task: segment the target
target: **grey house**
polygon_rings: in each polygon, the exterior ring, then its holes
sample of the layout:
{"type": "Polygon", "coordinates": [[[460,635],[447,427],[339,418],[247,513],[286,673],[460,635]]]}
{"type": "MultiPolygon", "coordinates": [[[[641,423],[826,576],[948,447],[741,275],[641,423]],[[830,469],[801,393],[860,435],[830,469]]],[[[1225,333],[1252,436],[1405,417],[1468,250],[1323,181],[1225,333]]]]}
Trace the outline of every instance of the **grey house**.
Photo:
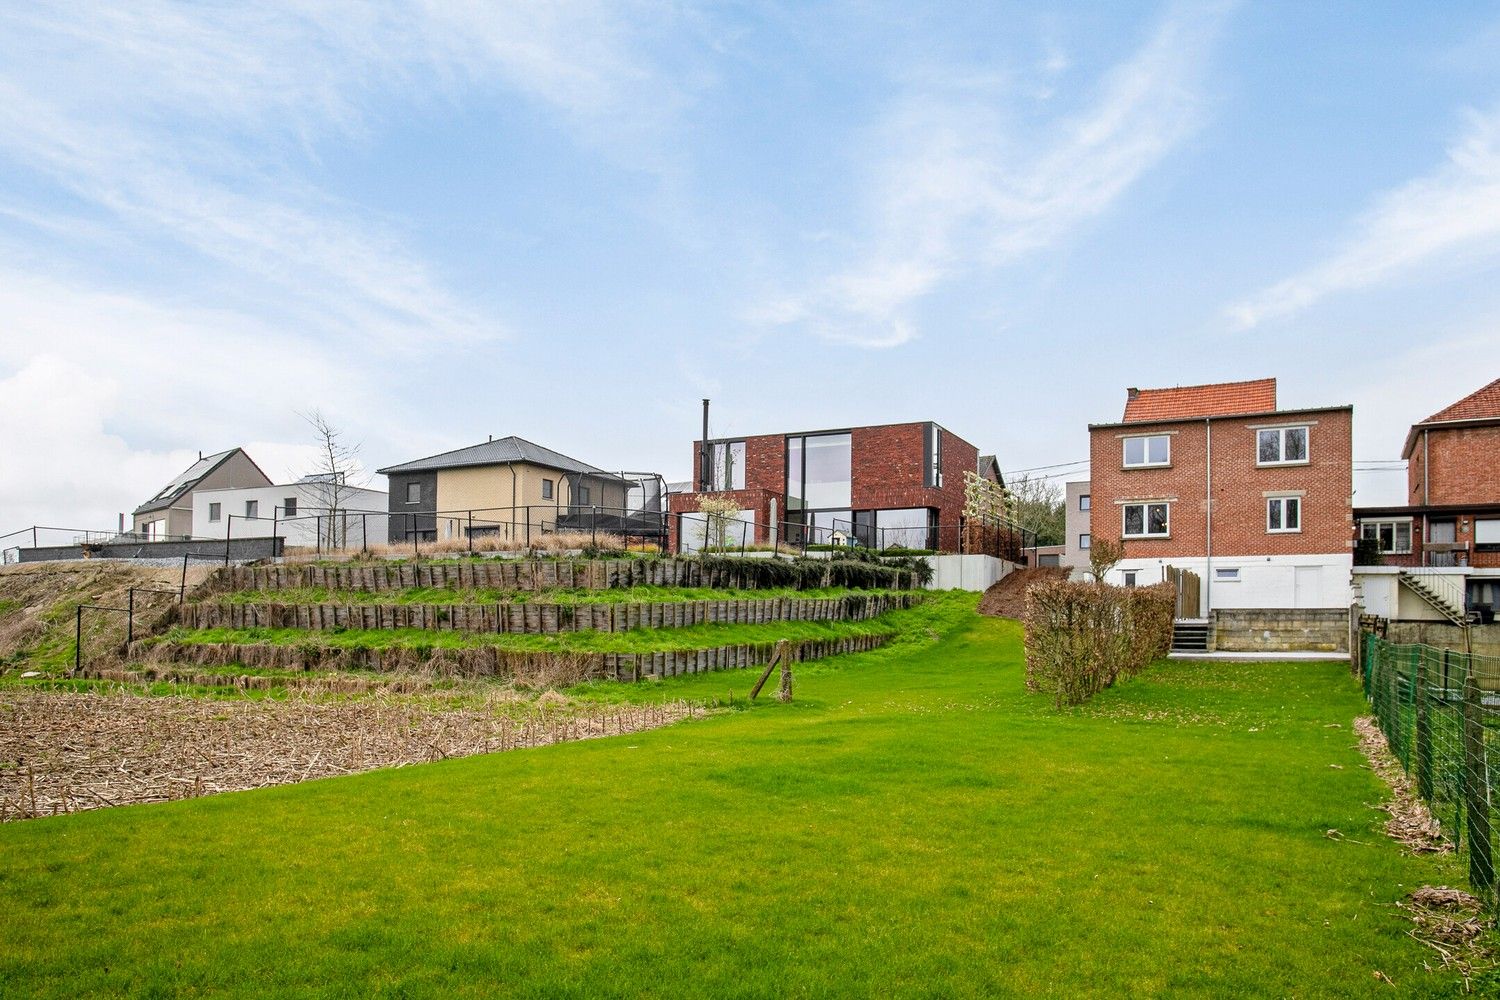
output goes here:
{"type": "Polygon", "coordinates": [[[132,516],[132,531],[146,539],[157,540],[186,538],[193,536],[193,495],[199,490],[274,486],[273,482],[241,448],[232,449],[204,457],[200,452],[199,459],[165,486],[153,497],[136,508],[132,516]]]}

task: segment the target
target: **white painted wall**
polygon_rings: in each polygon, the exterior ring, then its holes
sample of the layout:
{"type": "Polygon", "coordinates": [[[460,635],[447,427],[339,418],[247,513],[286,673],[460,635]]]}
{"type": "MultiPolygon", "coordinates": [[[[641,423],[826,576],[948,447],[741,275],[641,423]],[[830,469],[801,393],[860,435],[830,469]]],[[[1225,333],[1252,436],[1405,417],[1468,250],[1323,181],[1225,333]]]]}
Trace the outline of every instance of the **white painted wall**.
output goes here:
{"type": "Polygon", "coordinates": [[[981,554],[961,555],[960,554],[924,556],[933,569],[933,576],[926,589],[939,590],[960,590],[983,592],[1016,568],[1011,562],[981,554]]]}
{"type": "MultiPolygon", "coordinates": [[[[326,496],[318,484],[293,483],[279,486],[195,491],[193,521],[195,537],[223,539],[232,530],[233,538],[268,537],[274,532],[289,546],[317,547],[320,527],[327,538],[326,496]],[[282,507],[288,497],[297,497],[298,516],[283,521],[282,507]],[[257,519],[249,519],[245,515],[247,501],[255,501],[259,507],[257,519]],[[209,521],[211,503],[221,504],[219,521],[209,521]],[[322,524],[315,515],[323,515],[322,524]],[[273,507],[278,513],[273,521],[273,507]]],[[[353,546],[362,544],[362,532],[369,532],[363,543],[382,544],[386,542],[389,518],[386,492],[349,486],[341,499],[346,520],[341,530],[347,532],[347,544],[353,546]]]]}
{"type": "Polygon", "coordinates": [[[1218,608],[1268,609],[1346,608],[1352,603],[1352,553],[1339,554],[1240,557],[1214,557],[1212,567],[1216,569],[1238,568],[1239,581],[1209,580],[1207,560],[1202,558],[1124,559],[1108,576],[1107,583],[1124,585],[1126,571],[1137,571],[1137,586],[1165,582],[1165,567],[1170,566],[1197,573],[1203,582],[1200,592],[1208,605],[1199,614],[1218,608]]]}

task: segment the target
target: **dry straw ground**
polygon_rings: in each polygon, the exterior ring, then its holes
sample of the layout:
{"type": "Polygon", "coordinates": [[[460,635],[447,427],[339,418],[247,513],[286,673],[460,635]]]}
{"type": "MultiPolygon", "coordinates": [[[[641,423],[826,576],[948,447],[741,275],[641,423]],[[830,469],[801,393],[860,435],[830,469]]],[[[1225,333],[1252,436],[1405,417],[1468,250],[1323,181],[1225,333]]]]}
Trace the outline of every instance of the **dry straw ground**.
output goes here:
{"type": "Polygon", "coordinates": [[[704,708],[685,702],[627,705],[579,703],[549,691],[537,699],[504,689],[446,697],[412,697],[383,694],[344,700],[306,692],[282,698],[149,697],[122,689],[109,693],[73,693],[20,690],[0,690],[0,820],[23,819],[108,806],[161,801],[303,781],[314,778],[640,731],[704,713],[704,708]]]}

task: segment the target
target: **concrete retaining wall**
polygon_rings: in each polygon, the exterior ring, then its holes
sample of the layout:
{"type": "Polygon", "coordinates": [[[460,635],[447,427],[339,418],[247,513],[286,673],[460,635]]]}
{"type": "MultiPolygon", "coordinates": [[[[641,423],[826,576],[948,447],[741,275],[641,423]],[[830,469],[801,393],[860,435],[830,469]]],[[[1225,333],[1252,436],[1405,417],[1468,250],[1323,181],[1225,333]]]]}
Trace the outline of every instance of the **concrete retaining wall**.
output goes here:
{"type": "Polygon", "coordinates": [[[1347,652],[1349,647],[1350,612],[1347,608],[1328,609],[1218,609],[1213,612],[1212,650],[1229,652],[1261,652],[1296,651],[1347,652]]]}
{"type": "MultiPolygon", "coordinates": [[[[1465,649],[1464,628],[1446,622],[1406,621],[1391,621],[1387,624],[1386,637],[1390,642],[1405,644],[1418,643],[1461,651],[1465,649]]],[[[1500,656],[1500,624],[1472,626],[1472,653],[1488,656],[1500,656]]]]}
{"type": "Polygon", "coordinates": [[[932,580],[927,584],[927,589],[940,590],[963,590],[982,593],[1017,567],[1008,561],[985,555],[930,555],[925,558],[933,570],[932,580]]]}
{"type": "Polygon", "coordinates": [[[636,628],[678,628],[704,624],[749,624],[782,621],[855,621],[913,607],[921,598],[908,594],[857,594],[838,598],[816,599],[786,598],[602,604],[395,604],[307,605],[260,603],[187,604],[177,617],[185,628],[209,628],[390,629],[403,628],[489,633],[555,633],[591,630],[618,632],[636,628]]]}
{"type": "MultiPolygon", "coordinates": [[[[18,561],[23,563],[93,559],[182,559],[186,554],[201,561],[208,559],[224,559],[226,552],[226,541],[196,541],[172,541],[109,543],[87,546],[78,545],[23,548],[19,550],[18,561]]],[[[255,538],[233,539],[228,542],[228,558],[232,563],[270,558],[281,555],[284,538],[255,538]]]]}

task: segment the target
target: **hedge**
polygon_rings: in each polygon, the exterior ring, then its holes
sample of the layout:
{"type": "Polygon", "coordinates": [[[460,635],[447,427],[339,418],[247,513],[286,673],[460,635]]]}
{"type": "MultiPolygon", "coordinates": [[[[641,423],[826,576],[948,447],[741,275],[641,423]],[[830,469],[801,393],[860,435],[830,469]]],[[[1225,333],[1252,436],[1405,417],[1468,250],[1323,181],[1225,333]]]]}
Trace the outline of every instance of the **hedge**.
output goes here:
{"type": "Polygon", "coordinates": [[[1175,607],[1175,590],[1169,585],[1133,588],[1055,580],[1034,585],[1027,590],[1024,619],[1026,665],[1025,680],[1028,690],[1051,693],[1057,706],[1081,704],[1120,678],[1133,676],[1170,650],[1175,607]]]}

